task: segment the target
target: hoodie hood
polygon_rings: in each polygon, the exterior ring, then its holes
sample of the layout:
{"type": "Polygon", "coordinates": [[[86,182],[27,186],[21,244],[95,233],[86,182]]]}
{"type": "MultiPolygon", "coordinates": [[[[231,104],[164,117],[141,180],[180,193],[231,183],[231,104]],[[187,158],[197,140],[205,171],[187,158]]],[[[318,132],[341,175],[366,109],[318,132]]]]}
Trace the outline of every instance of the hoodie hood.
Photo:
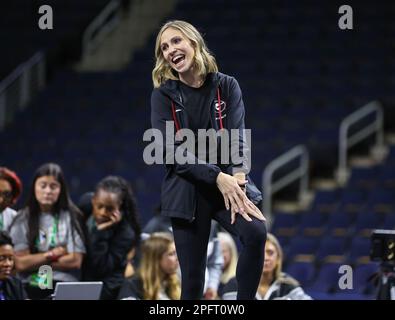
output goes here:
{"type": "MultiPolygon", "coordinates": [[[[179,81],[181,80],[174,80],[170,79],[166,81],[158,88],[160,92],[161,92],[166,95],[172,100],[176,102],[181,102],[180,98],[181,98],[179,91],[179,81]]],[[[213,83],[215,88],[216,88],[220,85],[220,81],[225,75],[221,73],[217,72],[218,73],[208,73],[206,77],[206,81],[210,79],[210,77],[213,83]]]]}

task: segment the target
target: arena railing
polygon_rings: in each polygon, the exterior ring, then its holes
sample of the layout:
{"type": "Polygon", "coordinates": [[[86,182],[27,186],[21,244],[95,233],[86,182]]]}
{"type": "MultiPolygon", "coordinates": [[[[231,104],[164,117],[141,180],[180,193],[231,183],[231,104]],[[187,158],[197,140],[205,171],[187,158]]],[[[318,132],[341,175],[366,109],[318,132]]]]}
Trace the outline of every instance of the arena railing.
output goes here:
{"type": "Polygon", "coordinates": [[[111,0],[104,8],[88,26],[84,32],[82,39],[82,54],[83,58],[88,56],[100,43],[119,23],[121,19],[121,0],[111,0]]]}
{"type": "Polygon", "coordinates": [[[37,92],[45,87],[46,79],[46,60],[43,52],[37,52],[27,61],[21,64],[8,76],[0,82],[0,131],[4,129],[6,125],[12,121],[16,113],[25,109],[27,105],[37,92]]]}
{"type": "Polygon", "coordinates": [[[376,132],[376,138],[375,145],[378,150],[384,150],[384,140],[383,119],[384,121],[383,109],[381,105],[378,101],[372,101],[363,107],[352,113],[341,121],[339,133],[339,143],[338,166],[336,174],[336,179],[340,184],[344,184],[347,180],[349,175],[348,163],[348,153],[349,149],[364,140],[371,135],[376,132]],[[376,114],[374,121],[368,124],[350,136],[349,135],[351,127],[359,122],[370,114],[375,114],[376,114]]]}
{"type": "Polygon", "coordinates": [[[309,163],[309,156],[307,148],[303,145],[297,145],[282,155],[270,162],[263,171],[263,190],[264,194],[263,205],[263,212],[267,220],[267,223],[270,229],[274,216],[272,212],[273,202],[272,198],[275,193],[286,187],[295,181],[300,180],[298,199],[300,201],[308,191],[309,175],[308,177],[309,163]],[[278,179],[274,179],[274,175],[279,169],[283,168],[292,161],[300,157],[300,164],[294,169],[278,179]]]}

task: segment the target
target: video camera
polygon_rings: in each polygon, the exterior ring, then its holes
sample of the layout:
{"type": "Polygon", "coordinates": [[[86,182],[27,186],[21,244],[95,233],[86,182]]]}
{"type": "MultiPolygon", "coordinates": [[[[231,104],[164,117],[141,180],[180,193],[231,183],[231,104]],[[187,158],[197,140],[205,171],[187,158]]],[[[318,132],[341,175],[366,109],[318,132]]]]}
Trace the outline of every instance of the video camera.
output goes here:
{"type": "Polygon", "coordinates": [[[372,261],[389,262],[395,262],[395,230],[387,230],[377,229],[373,231],[371,238],[371,244],[372,242],[370,257],[372,261]]]}
{"type": "Polygon", "coordinates": [[[371,238],[371,248],[370,257],[372,261],[377,261],[381,262],[380,267],[380,274],[379,285],[377,295],[377,300],[395,300],[395,230],[387,230],[377,229],[373,230],[371,238]]]}

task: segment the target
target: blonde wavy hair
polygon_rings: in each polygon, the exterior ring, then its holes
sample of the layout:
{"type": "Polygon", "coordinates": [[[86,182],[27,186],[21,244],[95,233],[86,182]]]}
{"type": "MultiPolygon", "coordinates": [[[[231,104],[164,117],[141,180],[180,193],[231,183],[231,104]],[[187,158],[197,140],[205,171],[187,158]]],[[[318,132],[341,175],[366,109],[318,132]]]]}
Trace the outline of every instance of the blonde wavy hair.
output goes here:
{"type": "Polygon", "coordinates": [[[270,243],[273,244],[277,252],[277,258],[276,265],[273,272],[274,274],[274,279],[281,282],[286,283],[288,283],[294,285],[299,285],[298,281],[290,276],[286,276],[282,271],[283,260],[284,258],[283,251],[278,239],[272,234],[271,233],[267,233],[267,238],[266,243],[270,243]]]}
{"type": "Polygon", "coordinates": [[[157,232],[159,233],[154,233],[147,239],[143,241],[141,251],[142,249],[142,256],[139,268],[137,272],[142,280],[144,293],[143,296],[145,300],[158,300],[161,289],[164,285],[164,291],[172,300],[176,300],[180,299],[181,290],[179,277],[176,273],[168,275],[163,272],[160,266],[160,262],[163,256],[170,248],[174,241],[171,234],[157,232]]]}
{"type": "Polygon", "coordinates": [[[223,245],[227,246],[230,252],[230,260],[229,265],[224,268],[220,278],[221,283],[226,284],[231,278],[235,277],[236,273],[237,264],[238,258],[238,252],[236,244],[232,236],[227,232],[219,232],[218,234],[218,238],[222,247],[223,245]]]}
{"type": "Polygon", "coordinates": [[[171,28],[178,30],[182,33],[184,37],[190,41],[195,50],[194,60],[193,65],[199,75],[203,78],[209,73],[214,72],[218,72],[218,67],[214,57],[207,47],[201,34],[194,26],[187,22],[179,20],[172,20],[164,24],[157,35],[155,47],[155,66],[152,72],[152,78],[154,87],[157,88],[168,79],[179,80],[177,72],[175,72],[164,58],[161,48],[161,38],[163,33],[166,29],[171,28]]]}

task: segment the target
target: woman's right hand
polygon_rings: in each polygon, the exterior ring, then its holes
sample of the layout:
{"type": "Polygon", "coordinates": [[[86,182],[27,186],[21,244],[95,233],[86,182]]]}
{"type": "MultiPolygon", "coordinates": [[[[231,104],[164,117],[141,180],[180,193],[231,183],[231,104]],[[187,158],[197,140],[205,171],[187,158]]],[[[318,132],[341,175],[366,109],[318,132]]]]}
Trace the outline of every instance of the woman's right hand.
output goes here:
{"type": "Polygon", "coordinates": [[[52,261],[56,261],[62,256],[67,254],[67,250],[66,248],[62,246],[58,246],[46,252],[44,256],[45,256],[45,258],[52,261]]]}
{"type": "Polygon", "coordinates": [[[67,250],[66,248],[62,246],[57,246],[59,247],[56,247],[51,250],[53,254],[53,255],[57,256],[61,256],[67,254],[67,250]]]}
{"type": "Polygon", "coordinates": [[[218,188],[223,195],[226,209],[231,211],[231,223],[233,224],[236,218],[236,214],[239,213],[248,221],[252,221],[249,215],[255,216],[258,220],[266,221],[263,215],[260,211],[247,197],[245,193],[241,188],[247,184],[248,180],[241,181],[230,175],[221,172],[217,177],[216,183],[218,188]]]}
{"type": "Polygon", "coordinates": [[[120,222],[122,218],[121,212],[117,210],[117,211],[112,212],[109,216],[109,220],[96,225],[98,230],[103,230],[107,229],[112,226],[120,222]]]}

